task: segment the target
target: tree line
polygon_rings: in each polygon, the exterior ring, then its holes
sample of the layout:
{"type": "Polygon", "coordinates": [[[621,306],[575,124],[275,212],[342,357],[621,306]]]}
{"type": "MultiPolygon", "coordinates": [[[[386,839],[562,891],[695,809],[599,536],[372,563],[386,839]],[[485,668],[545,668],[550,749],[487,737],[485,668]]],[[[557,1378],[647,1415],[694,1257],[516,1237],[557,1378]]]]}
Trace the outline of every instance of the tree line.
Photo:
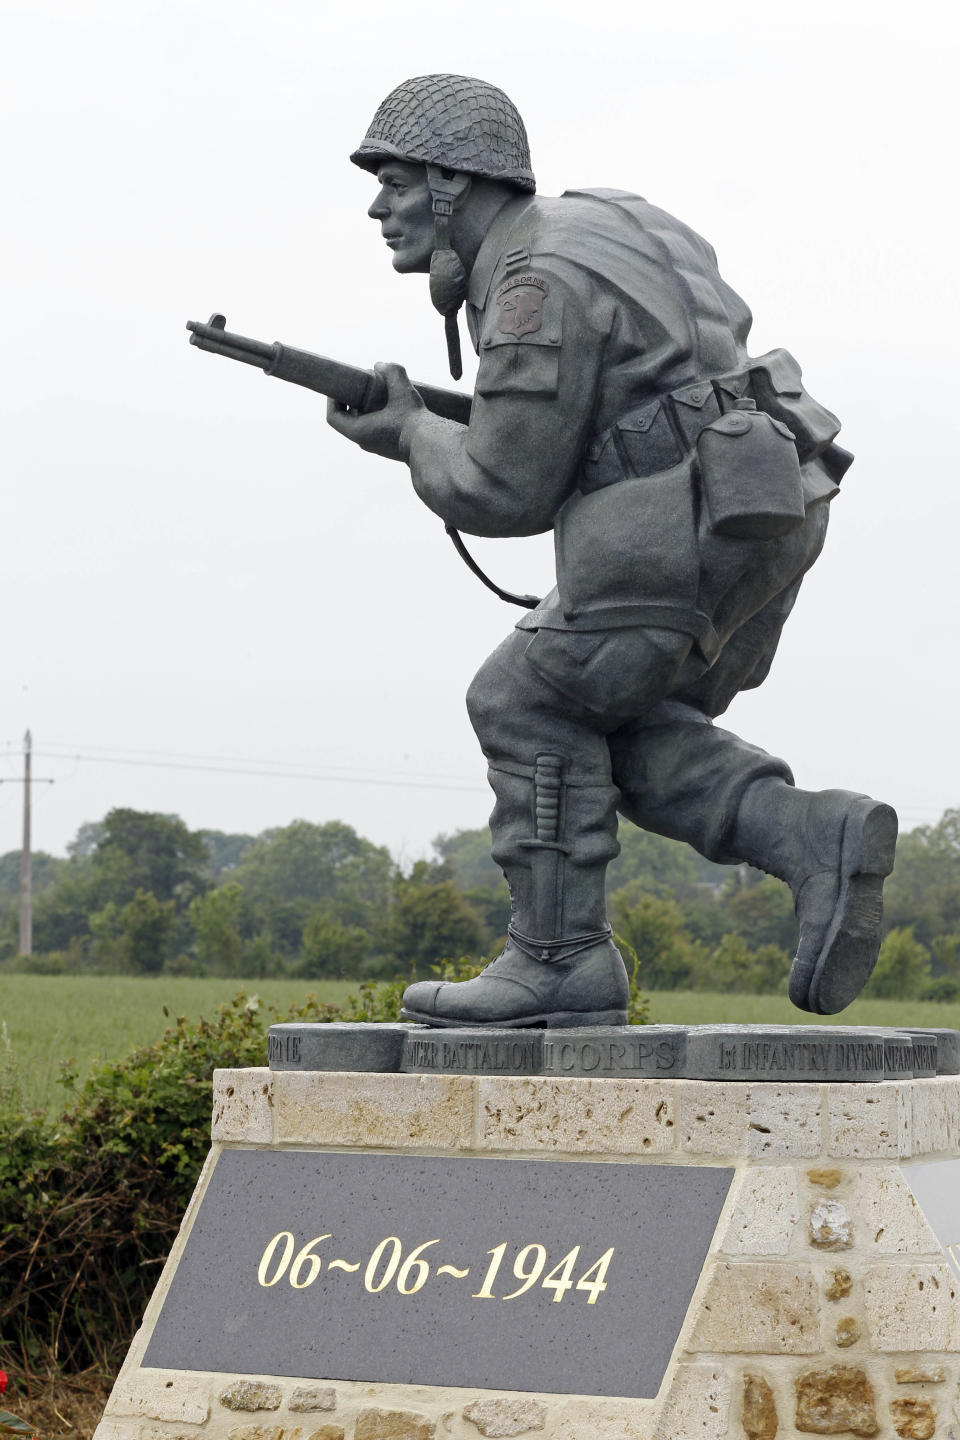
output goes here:
{"type": "MultiPolygon", "coordinates": [[[[503,944],[510,910],[506,882],[490,858],[487,829],[463,830],[435,839],[432,858],[403,868],[388,853],[339,820],[318,824],[302,820],[254,835],[191,829],[177,816],[119,808],[81,827],[65,858],[34,855],[34,956],[18,956],[19,851],[0,856],[0,971],[66,972],[379,979],[424,975],[442,960],[489,957],[503,944]]],[[[797,932],[792,900],[787,886],[748,867],[714,866],[684,845],[623,825],[620,856],[608,869],[611,920],[625,952],[646,990],[688,988],[759,993],[784,991],[797,932]]],[[[870,991],[876,995],[949,1000],[960,997],[960,810],[949,810],[934,826],[922,826],[902,836],[885,896],[887,935],[870,991]]]]}

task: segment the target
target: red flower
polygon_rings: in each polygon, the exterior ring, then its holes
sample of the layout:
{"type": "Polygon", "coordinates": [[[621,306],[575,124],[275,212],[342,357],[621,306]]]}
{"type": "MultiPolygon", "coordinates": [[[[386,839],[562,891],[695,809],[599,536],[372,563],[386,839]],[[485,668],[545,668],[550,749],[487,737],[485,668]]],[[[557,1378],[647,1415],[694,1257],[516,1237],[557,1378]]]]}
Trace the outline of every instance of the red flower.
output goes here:
{"type": "Polygon", "coordinates": [[[7,1387],[9,1378],[6,1372],[0,1369],[0,1394],[3,1394],[7,1387]]]}

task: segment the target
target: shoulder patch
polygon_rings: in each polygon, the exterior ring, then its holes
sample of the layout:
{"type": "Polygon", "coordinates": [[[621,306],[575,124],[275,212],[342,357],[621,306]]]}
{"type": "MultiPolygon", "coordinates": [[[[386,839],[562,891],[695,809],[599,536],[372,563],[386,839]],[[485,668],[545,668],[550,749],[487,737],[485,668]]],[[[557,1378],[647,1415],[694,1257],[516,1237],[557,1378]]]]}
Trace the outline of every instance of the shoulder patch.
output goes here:
{"type": "Polygon", "coordinates": [[[531,273],[524,273],[512,277],[501,284],[495,293],[499,314],[498,331],[503,334],[521,336],[538,332],[543,322],[543,306],[550,289],[546,281],[531,273]]]}

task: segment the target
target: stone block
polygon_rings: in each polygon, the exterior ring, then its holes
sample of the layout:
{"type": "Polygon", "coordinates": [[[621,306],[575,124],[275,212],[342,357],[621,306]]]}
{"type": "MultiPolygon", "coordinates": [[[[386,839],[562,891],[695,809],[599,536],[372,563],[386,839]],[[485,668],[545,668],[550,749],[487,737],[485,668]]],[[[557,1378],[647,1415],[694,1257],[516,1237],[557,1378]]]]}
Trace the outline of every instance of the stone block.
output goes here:
{"type": "Polygon", "coordinates": [[[210,1432],[203,1432],[197,1427],[191,1427],[172,1428],[168,1425],[145,1425],[138,1428],[139,1440],[202,1440],[202,1435],[210,1432]]]}
{"type": "Polygon", "coordinates": [[[298,1412],[331,1411],[335,1409],[337,1401],[336,1392],[331,1386],[296,1386],[287,1405],[290,1411],[298,1412]]]}
{"type": "Polygon", "coordinates": [[[283,1397],[280,1385],[263,1381],[240,1379],[227,1386],[219,1395],[219,1403],[230,1410],[252,1412],[277,1410],[283,1397]]]}
{"type": "Polygon", "coordinates": [[[960,1350],[960,1305],[957,1298],[960,1281],[949,1264],[890,1264],[869,1266],[863,1284],[869,1342],[874,1349],[883,1352],[947,1352],[960,1350]]]}
{"type": "Polygon", "coordinates": [[[466,1406],[463,1411],[463,1417],[477,1427],[481,1435],[487,1437],[512,1437],[527,1432],[543,1429],[546,1421],[546,1409],[542,1404],[534,1400],[515,1396],[498,1398],[480,1399],[466,1406]]]}
{"type": "Polygon", "coordinates": [[[852,1290],[853,1282],[849,1271],[841,1267],[829,1272],[825,1289],[825,1295],[828,1300],[835,1301],[846,1297],[852,1290]]]}
{"type": "Polygon", "coordinates": [[[884,1046],[885,1073],[884,1078],[890,1080],[909,1079],[913,1077],[915,1056],[913,1043],[910,1034],[905,1031],[884,1030],[879,1032],[883,1038],[884,1046]]]}
{"type": "Polygon", "coordinates": [[[752,1087],[750,1094],[747,1139],[749,1156],[757,1158],[776,1157],[810,1158],[819,1155],[821,1150],[821,1134],[820,1117],[821,1091],[817,1085],[778,1086],[769,1084],[752,1087]]]}
{"type": "Polygon", "coordinates": [[[545,1429],[550,1440],[652,1440],[651,1426],[654,1422],[655,1407],[652,1401],[639,1401],[615,1404],[594,1401],[590,1402],[576,1401],[557,1411],[550,1410],[545,1429]]]}
{"type": "Polygon", "coordinates": [[[674,1081],[669,1092],[680,1104],[679,1129],[680,1147],[685,1153],[737,1157],[747,1155],[747,1128],[749,1120],[750,1094],[749,1086],[734,1083],[724,1084],[699,1081],[674,1081]]]}
{"type": "Polygon", "coordinates": [[[543,1030],[542,1073],[560,1077],[613,1078],[675,1078],[686,1074],[685,1063],[687,1027],[664,1025],[566,1029],[543,1030]]]}
{"type": "Polygon", "coordinates": [[[264,1067],[253,1067],[245,1069],[219,1069],[214,1071],[211,1137],[213,1142],[231,1142],[264,1145],[271,1145],[273,1136],[273,1101],[270,1069],[264,1067]]]}
{"type": "Polygon", "coordinates": [[[329,1423],[322,1425],[316,1429],[311,1431],[306,1440],[344,1440],[345,1432],[344,1427],[339,1425],[329,1423]]]}
{"type": "Polygon", "coordinates": [[[641,1080],[529,1079],[506,1077],[479,1079],[479,1145],[485,1149],[515,1151],[551,1150],[565,1153],[666,1154],[674,1148],[676,1135],[674,1085],[641,1080]]]}
{"type": "Polygon", "coordinates": [[[141,1440],[141,1434],[142,1428],[138,1420],[126,1419],[121,1420],[104,1418],[99,1423],[93,1433],[93,1440],[141,1440]]]}
{"type": "Polygon", "coordinates": [[[941,1365],[908,1365],[895,1368],[895,1379],[897,1384],[939,1384],[944,1382],[946,1377],[945,1367],[941,1365]]]}
{"type": "Polygon", "coordinates": [[[702,1300],[687,1347],[691,1351],[763,1354],[813,1354],[821,1351],[819,1288],[811,1266],[784,1263],[716,1262],[711,1266],[702,1300]]]}
{"type": "MultiPolygon", "coordinates": [[[[457,1073],[475,1075],[540,1075],[543,1071],[543,1058],[546,1047],[545,1030],[472,1027],[434,1028],[418,1025],[410,1027],[404,1042],[401,1068],[407,1073],[457,1073]]],[[[579,1032],[581,1036],[593,1033],[587,1030],[579,1032]]],[[[549,1032],[554,1035],[568,1032],[549,1032]]]]}
{"type": "Polygon", "coordinates": [[[862,1168],[857,1174],[854,1185],[854,1200],[856,1211],[862,1222],[858,1228],[858,1237],[867,1251],[874,1254],[939,1254],[940,1247],[902,1172],[896,1166],[873,1166],[862,1168]]]}
{"type": "Polygon", "coordinates": [[[879,1433],[874,1389],[864,1370],[836,1364],[826,1369],[807,1372],[797,1377],[795,1384],[797,1403],[795,1428],[803,1433],[824,1434],[850,1433],[863,1437],[872,1437],[879,1433]]]}
{"type": "Polygon", "coordinates": [[[853,1241],[851,1219],[845,1206],[840,1201],[823,1199],[817,1202],[812,1209],[809,1221],[809,1231],[810,1243],[816,1248],[834,1251],[851,1248],[853,1241]]]}
{"type": "Polygon", "coordinates": [[[145,1425],[138,1428],[139,1440],[202,1440],[202,1433],[199,1428],[193,1426],[177,1428],[172,1428],[168,1425],[145,1425]]]}
{"type": "Polygon", "coordinates": [[[896,1433],[903,1440],[932,1440],[936,1429],[936,1409],[930,1401],[921,1397],[898,1397],[890,1402],[891,1417],[896,1433]]]}
{"type": "Polygon", "coordinates": [[[779,1426],[778,1414],[774,1394],[768,1381],[761,1375],[746,1373],[744,1378],[742,1425],[748,1440],[775,1440],[779,1426]]]}
{"type": "Polygon", "coordinates": [[[913,1078],[931,1078],[936,1076],[939,1070],[938,1059],[939,1044],[936,1031],[929,1029],[915,1029],[905,1028],[904,1032],[911,1037],[913,1052],[913,1078]]]}
{"type": "Polygon", "coordinates": [[[882,1035],[877,1030],[845,1026],[752,1025],[720,1024],[688,1027],[686,1039],[685,1073],[688,1077],[714,1081],[743,1081],[757,1083],[865,1082],[883,1080],[885,1076],[885,1049],[882,1035]]]}
{"type": "Polygon", "coordinates": [[[727,1435],[730,1405],[730,1381],[720,1366],[695,1363],[677,1366],[660,1413],[654,1434],[654,1440],[678,1440],[682,1437],[696,1436],[698,1440],[720,1440],[727,1435]]]}
{"type": "Polygon", "coordinates": [[[960,1146],[960,1081],[953,1077],[940,1077],[915,1084],[911,1090],[913,1132],[912,1155],[923,1155],[955,1150],[960,1146]]]}
{"type": "Polygon", "coordinates": [[[298,1440],[302,1433],[299,1428],[292,1431],[286,1431],[281,1425],[268,1425],[246,1424],[230,1430],[228,1440],[298,1440]]]}
{"type": "Polygon", "coordinates": [[[887,1082],[883,1085],[865,1084],[831,1085],[828,1090],[828,1154],[833,1157],[847,1157],[859,1159],[892,1158],[912,1153],[911,1107],[907,1099],[911,1082],[903,1083],[887,1082]]]}
{"type": "Polygon", "coordinates": [[[766,1166],[747,1171],[743,1176],[719,1239],[719,1249],[726,1254],[753,1255],[784,1255],[789,1249],[792,1236],[800,1218],[796,1176],[792,1168],[766,1166]]]}
{"type": "Polygon", "coordinates": [[[360,1410],[355,1423],[354,1440],[433,1440],[437,1423],[421,1413],[404,1410],[389,1410],[377,1407],[371,1407],[360,1410]]]}
{"type": "Polygon", "coordinates": [[[330,1022],[326,1023],[295,1021],[270,1025],[268,1036],[268,1062],[271,1069],[334,1072],[397,1072],[401,1067],[407,1032],[423,1028],[411,1025],[368,1022],[330,1022]]]}
{"type": "Polygon", "coordinates": [[[855,1317],[847,1316],[840,1319],[837,1323],[834,1336],[836,1345],[841,1348],[848,1348],[856,1343],[860,1337],[860,1327],[855,1317]]]}
{"type": "Polygon", "coordinates": [[[273,1072],[278,1142],[287,1143],[395,1148],[412,1147],[472,1150],[473,1110],[473,1080],[457,1076],[295,1072],[273,1072]]]}
{"type": "Polygon", "coordinates": [[[960,1032],[955,1029],[931,1027],[924,1029],[907,1029],[910,1035],[933,1035],[937,1041],[937,1070],[939,1075],[960,1075],[960,1032]]]}
{"type": "Polygon", "coordinates": [[[136,1416],[159,1421],[197,1425],[205,1423],[210,1413],[208,1382],[193,1376],[167,1371],[132,1370],[116,1383],[105,1410],[105,1416],[136,1416]]]}

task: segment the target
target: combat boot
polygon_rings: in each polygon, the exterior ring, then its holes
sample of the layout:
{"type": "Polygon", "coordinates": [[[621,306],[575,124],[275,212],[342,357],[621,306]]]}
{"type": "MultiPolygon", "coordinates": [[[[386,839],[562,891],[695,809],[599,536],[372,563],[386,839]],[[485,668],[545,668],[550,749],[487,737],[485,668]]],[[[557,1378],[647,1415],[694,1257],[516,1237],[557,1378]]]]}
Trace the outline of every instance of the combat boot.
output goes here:
{"type": "Polygon", "coordinates": [[[780,779],[760,779],[743,793],[729,846],[742,859],[790,884],[800,927],[798,946],[791,970],[788,993],[795,1006],[813,1013],[832,1014],[844,1009],[859,994],[874,969],[882,936],[882,886],[894,863],[897,832],[897,813],[888,805],[847,791],[804,792],[780,779]]]}
{"type": "Polygon", "coordinates": [[[512,910],[506,947],[475,979],[459,982],[419,981],[407,988],[403,998],[402,1018],[434,1026],[566,1027],[626,1024],[629,981],[605,912],[605,869],[618,850],[613,787],[565,784],[563,757],[540,754],[531,778],[491,769],[490,779],[498,800],[493,818],[494,852],[510,883],[512,910]]]}

